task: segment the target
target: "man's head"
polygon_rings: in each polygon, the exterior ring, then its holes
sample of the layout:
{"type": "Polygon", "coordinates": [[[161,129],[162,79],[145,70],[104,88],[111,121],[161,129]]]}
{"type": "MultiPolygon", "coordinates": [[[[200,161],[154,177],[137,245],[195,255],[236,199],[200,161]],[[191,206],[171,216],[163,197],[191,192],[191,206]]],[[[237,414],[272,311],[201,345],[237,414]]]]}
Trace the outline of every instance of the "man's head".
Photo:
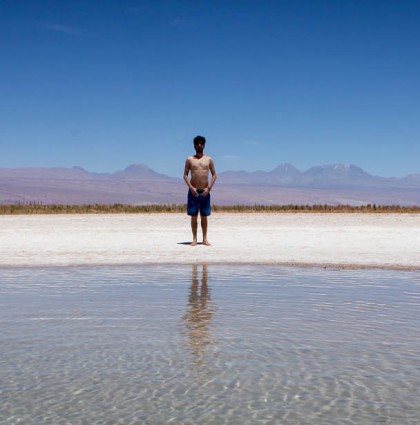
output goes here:
{"type": "Polygon", "coordinates": [[[195,147],[196,146],[201,144],[204,148],[206,141],[205,137],[199,135],[195,137],[193,141],[195,147]]]}

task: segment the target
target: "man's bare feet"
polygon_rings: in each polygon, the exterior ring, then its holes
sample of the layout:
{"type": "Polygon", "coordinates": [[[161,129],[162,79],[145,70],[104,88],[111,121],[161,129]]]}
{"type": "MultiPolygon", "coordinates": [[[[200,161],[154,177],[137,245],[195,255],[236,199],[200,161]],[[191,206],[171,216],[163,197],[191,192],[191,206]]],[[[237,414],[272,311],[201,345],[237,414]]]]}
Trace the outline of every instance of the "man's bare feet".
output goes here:
{"type": "Polygon", "coordinates": [[[189,245],[192,246],[196,246],[198,244],[197,240],[193,240],[193,242],[189,245]]]}
{"type": "Polygon", "coordinates": [[[203,245],[210,246],[212,245],[208,242],[207,238],[206,240],[203,240],[203,245]]]}

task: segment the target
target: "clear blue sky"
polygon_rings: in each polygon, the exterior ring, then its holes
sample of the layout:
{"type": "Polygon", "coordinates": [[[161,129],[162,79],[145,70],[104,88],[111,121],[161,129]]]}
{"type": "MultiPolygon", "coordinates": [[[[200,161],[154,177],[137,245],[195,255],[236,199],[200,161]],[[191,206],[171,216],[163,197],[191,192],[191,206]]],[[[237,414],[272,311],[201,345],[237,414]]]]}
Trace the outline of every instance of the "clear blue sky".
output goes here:
{"type": "Polygon", "coordinates": [[[289,162],[303,170],[315,165],[335,163],[353,163],[373,174],[397,177],[420,171],[420,1],[376,0],[205,1],[195,0],[0,0],[0,167],[40,166],[44,167],[80,165],[90,171],[115,171],[134,163],[145,163],[157,171],[181,177],[186,156],[192,153],[192,138],[199,133],[208,138],[206,152],[214,158],[217,170],[269,170],[281,163],[289,162]]]}

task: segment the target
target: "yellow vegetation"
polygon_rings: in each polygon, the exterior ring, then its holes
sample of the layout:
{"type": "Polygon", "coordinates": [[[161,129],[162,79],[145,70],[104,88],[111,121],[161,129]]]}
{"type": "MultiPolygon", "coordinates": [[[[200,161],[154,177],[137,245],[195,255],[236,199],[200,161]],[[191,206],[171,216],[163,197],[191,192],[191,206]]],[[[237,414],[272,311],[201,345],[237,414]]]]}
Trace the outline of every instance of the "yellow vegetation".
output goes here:
{"type": "MultiPolygon", "coordinates": [[[[131,213],[135,214],[140,213],[159,213],[186,212],[186,206],[174,204],[138,205],[115,204],[111,205],[102,205],[98,204],[90,205],[44,205],[36,203],[28,203],[30,204],[0,205],[0,215],[47,214],[106,214],[131,213]]],[[[381,205],[369,204],[361,206],[337,205],[323,205],[255,205],[251,206],[247,205],[223,206],[213,205],[213,212],[248,213],[420,213],[420,207],[416,206],[404,207],[396,205],[387,206],[381,205]]]]}

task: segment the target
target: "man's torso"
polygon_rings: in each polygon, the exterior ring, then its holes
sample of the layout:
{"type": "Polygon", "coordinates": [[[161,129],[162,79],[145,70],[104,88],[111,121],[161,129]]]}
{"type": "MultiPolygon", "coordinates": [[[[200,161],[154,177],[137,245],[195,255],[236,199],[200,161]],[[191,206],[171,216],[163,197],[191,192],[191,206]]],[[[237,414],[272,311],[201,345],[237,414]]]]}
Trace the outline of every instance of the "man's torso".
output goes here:
{"type": "Polygon", "coordinates": [[[210,167],[211,161],[211,157],[207,156],[202,156],[204,157],[198,158],[193,156],[188,158],[190,166],[191,178],[191,184],[197,189],[205,189],[208,185],[208,175],[210,167]]]}

